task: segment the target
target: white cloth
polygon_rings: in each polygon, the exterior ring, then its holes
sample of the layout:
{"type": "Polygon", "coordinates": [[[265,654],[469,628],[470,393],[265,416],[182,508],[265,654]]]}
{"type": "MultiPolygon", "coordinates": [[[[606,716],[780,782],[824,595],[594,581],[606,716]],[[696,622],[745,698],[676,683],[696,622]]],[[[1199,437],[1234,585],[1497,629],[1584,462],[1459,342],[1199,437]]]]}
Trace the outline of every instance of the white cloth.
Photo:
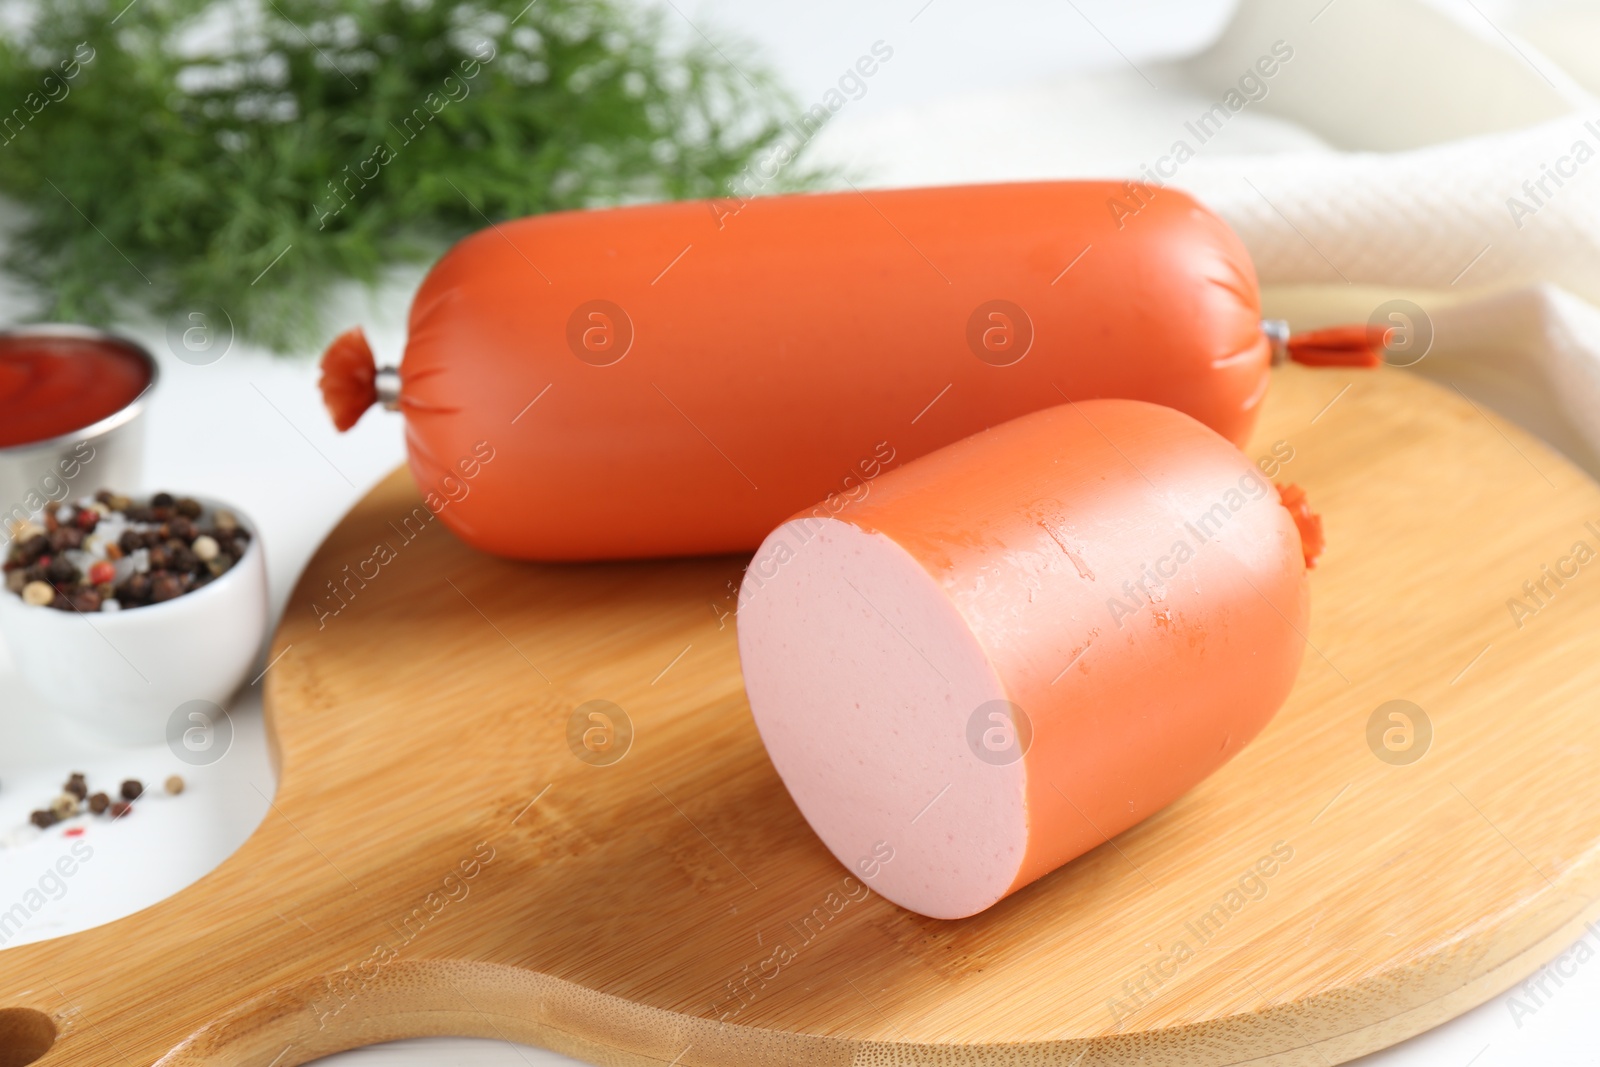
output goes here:
{"type": "Polygon", "coordinates": [[[1526,426],[1600,477],[1600,99],[1600,9],[1560,0],[1509,5],[1488,0],[1242,0],[1218,40],[1197,56],[1175,63],[1124,62],[1108,72],[917,106],[828,129],[818,143],[824,158],[869,168],[873,185],[1163,173],[1165,183],[1189,190],[1220,213],[1241,235],[1257,265],[1268,315],[1288,317],[1295,330],[1365,319],[1391,298],[1409,298],[1431,319],[1435,343],[1415,371],[1447,381],[1526,426]],[[1173,159],[1179,140],[1194,150],[1193,158],[1173,159]],[[1202,142],[1195,123],[1213,114],[1202,142]],[[1548,52],[1576,64],[1566,71],[1548,52]]]}
{"type": "MultiPolygon", "coordinates": [[[[1180,68],[1200,88],[1220,95],[1274,40],[1301,40],[1260,106],[1309,130],[1327,142],[1357,149],[1195,159],[1177,180],[1224,216],[1248,245],[1269,298],[1273,287],[1306,286],[1333,291],[1299,296],[1300,327],[1324,324],[1401,295],[1412,300],[1432,319],[1433,346],[1416,371],[1448,382],[1522,423],[1594,473],[1600,474],[1600,176],[1600,102],[1530,43],[1471,5],[1464,9],[1400,0],[1246,0],[1220,42],[1180,68]]],[[[1552,40],[1563,39],[1548,7],[1525,14],[1552,40]]],[[[1600,35],[1600,21],[1591,19],[1566,36],[1600,35]]],[[[1593,59],[1581,71],[1593,78],[1593,59]]]]}

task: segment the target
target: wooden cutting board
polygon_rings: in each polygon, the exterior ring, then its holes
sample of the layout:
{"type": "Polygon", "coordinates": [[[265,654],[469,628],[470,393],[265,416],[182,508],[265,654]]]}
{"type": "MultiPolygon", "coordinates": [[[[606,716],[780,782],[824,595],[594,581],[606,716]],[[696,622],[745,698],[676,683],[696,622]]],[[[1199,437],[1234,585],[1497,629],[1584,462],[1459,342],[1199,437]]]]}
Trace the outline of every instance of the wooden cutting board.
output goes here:
{"type": "Polygon", "coordinates": [[[288,1067],[340,1049],[412,1035],[472,1035],[538,1044],[602,1065],[913,1064],[1331,1064],[1398,1041],[1492,997],[1568,946],[1600,909],[1600,714],[1600,562],[1571,558],[1576,541],[1600,550],[1600,490],[1547,448],[1456,394],[1398,372],[1278,371],[1251,456],[1293,453],[1276,477],[1303,484],[1325,517],[1330,549],[1313,575],[1313,619],[1299,684],[1281,714],[1241,756],[1166,811],[978,916],[955,923],[919,918],[859,889],[808,830],[765,757],[742,696],[731,612],[740,559],[558,566],[511,563],[470,552],[426,514],[406,473],[394,473],[343,520],[306,569],[272,648],[266,700],[281,784],[265,823],[221,868],[167,901],[109,926],[0,953],[0,1067],[40,1064],[288,1067]]]}

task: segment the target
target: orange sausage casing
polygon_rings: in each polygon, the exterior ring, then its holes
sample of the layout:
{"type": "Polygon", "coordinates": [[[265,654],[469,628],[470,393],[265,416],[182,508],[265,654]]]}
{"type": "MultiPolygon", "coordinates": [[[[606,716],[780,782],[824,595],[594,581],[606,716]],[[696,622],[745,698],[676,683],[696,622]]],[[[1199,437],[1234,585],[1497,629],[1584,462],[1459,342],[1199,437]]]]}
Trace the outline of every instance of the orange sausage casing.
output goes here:
{"type": "Polygon", "coordinates": [[[1301,661],[1309,607],[1307,556],[1320,548],[1320,528],[1297,489],[1280,494],[1234,446],[1187,415],[1138,401],[1099,400],[1038,411],[929,454],[875,480],[865,496],[836,510],[817,507],[777,527],[759,549],[741,585],[737,635],[748,700],[768,753],[803,814],[836,856],[886,898],[925,915],[949,919],[973,914],[1156,812],[1227,761],[1263,728],[1289,693],[1301,661]]]}
{"type": "MultiPolygon", "coordinates": [[[[497,225],[464,239],[433,268],[414,299],[397,394],[385,398],[404,412],[412,474],[442,519],[473,546],[505,556],[557,560],[749,551],[786,514],[830,494],[854,497],[877,472],[1003,421],[1070,399],[1126,397],[1170,405],[1242,444],[1267,386],[1271,346],[1262,332],[1256,280],[1247,252],[1222,221],[1178,190],[1162,189],[1133,214],[1108,211],[1108,200],[1129,195],[1121,183],[1048,182],[674,203],[554,214],[497,225]]],[[[324,385],[340,425],[352,424],[374,395],[370,350],[354,330],[330,348],[324,385]]]]}

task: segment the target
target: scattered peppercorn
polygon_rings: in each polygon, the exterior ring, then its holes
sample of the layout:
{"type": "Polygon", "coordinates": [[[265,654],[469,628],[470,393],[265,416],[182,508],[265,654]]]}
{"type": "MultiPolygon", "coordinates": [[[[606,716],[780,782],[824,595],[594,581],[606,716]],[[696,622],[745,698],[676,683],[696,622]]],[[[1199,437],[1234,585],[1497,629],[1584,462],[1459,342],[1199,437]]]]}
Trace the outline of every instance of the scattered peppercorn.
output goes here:
{"type": "MultiPolygon", "coordinates": [[[[120,786],[121,799],[114,799],[105,792],[88,793],[87,776],[81,772],[73,772],[68,778],[61,794],[45,807],[30,813],[30,822],[40,829],[47,829],[59,823],[70,820],[85,811],[97,816],[108,814],[115,819],[132,812],[132,802],[145,794],[146,790],[140,779],[125,779],[120,786]]],[[[185,791],[185,782],[181,776],[174,774],[167,777],[163,784],[167,794],[176,796],[185,791]]],[[[84,833],[82,826],[68,830],[68,836],[84,833]]]]}

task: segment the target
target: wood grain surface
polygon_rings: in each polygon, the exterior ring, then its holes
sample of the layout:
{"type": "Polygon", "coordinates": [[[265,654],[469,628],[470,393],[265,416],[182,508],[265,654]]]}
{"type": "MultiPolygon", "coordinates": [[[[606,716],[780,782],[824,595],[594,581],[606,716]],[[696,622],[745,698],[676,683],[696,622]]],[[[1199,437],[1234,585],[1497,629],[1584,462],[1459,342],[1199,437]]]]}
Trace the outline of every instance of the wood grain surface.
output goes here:
{"type": "Polygon", "coordinates": [[[1567,946],[1600,910],[1599,714],[1600,562],[1571,556],[1576,542],[1600,549],[1600,490],[1538,442],[1456,394],[1402,373],[1287,370],[1277,371],[1251,456],[1293,453],[1276,477],[1304,485],[1325,518],[1329,549],[1313,575],[1313,618],[1299,683],[1280,715],[1235,761],[1165,811],[974,918],[949,923],[907,913],[865,891],[810,833],[764,755],[741,691],[731,610],[742,559],[552,566],[506,562],[470,552],[424,510],[408,475],[397,471],[348,515],[308,565],[275,640],[265,685],[280,788],[260,830],[216,871],[159,906],[88,932],[0,952],[0,1067],[39,1064],[291,1067],[332,1051],[409,1035],[475,1035],[537,1044],[602,1065],[914,1064],[1332,1064],[1393,1043],[1489,999],[1567,946]],[[607,739],[591,700],[615,704],[605,759],[568,738],[607,739]],[[1410,749],[1400,721],[1373,713],[1396,699],[1412,702],[1410,749]]]}

